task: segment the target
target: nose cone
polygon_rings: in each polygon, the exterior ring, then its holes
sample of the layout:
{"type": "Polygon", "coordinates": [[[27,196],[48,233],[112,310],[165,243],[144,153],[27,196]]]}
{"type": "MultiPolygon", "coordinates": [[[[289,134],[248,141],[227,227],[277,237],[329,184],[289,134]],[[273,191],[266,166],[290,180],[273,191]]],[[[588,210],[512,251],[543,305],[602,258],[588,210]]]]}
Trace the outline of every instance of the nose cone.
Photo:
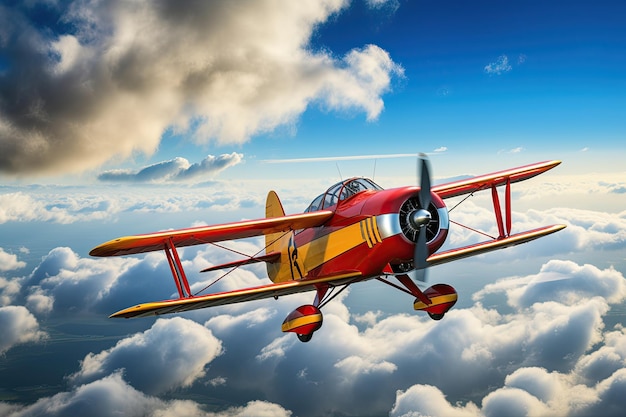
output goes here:
{"type": "Polygon", "coordinates": [[[425,209],[414,210],[409,216],[409,219],[412,225],[416,229],[426,225],[431,221],[432,217],[431,213],[425,209]]]}

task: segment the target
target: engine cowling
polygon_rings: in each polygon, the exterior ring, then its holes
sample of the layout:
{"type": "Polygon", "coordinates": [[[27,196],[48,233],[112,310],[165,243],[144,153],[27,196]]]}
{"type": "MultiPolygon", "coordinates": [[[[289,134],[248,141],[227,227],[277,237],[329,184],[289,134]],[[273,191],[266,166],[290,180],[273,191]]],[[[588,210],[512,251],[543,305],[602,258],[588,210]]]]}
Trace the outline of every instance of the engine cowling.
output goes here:
{"type": "MultiPolygon", "coordinates": [[[[426,210],[430,216],[426,224],[422,227],[426,227],[426,241],[431,253],[432,253],[442,246],[446,239],[449,227],[449,220],[447,207],[441,198],[435,193],[431,193],[431,202],[426,210]]],[[[422,214],[424,208],[420,206],[418,195],[414,195],[407,199],[400,208],[399,213],[399,217],[400,227],[405,238],[414,243],[416,242],[421,224],[417,224],[415,220],[416,217],[424,218],[422,214]]]]}

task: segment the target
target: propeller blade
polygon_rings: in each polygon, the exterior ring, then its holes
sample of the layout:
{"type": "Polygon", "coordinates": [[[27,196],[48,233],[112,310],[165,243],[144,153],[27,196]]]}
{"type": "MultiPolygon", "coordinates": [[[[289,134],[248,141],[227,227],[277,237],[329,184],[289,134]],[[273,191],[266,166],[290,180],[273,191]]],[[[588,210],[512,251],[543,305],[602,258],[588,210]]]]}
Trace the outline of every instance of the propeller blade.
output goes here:
{"type": "Polygon", "coordinates": [[[426,241],[426,231],[425,227],[421,227],[418,234],[418,238],[414,248],[414,258],[415,276],[418,281],[425,282],[426,280],[426,267],[428,266],[427,261],[428,253],[428,249],[426,241]]]}
{"type": "MultiPolygon", "coordinates": [[[[418,237],[414,249],[414,258],[415,278],[417,281],[426,282],[426,269],[428,265],[427,261],[428,255],[428,248],[426,238],[426,229],[428,222],[419,221],[418,237]]],[[[418,196],[421,209],[427,211],[431,203],[431,185],[429,161],[426,155],[421,153],[418,160],[418,168],[420,187],[419,195],[418,196]]],[[[429,214],[427,218],[431,218],[429,214]]]]}
{"type": "Polygon", "coordinates": [[[418,168],[420,179],[420,189],[419,196],[420,204],[421,208],[428,210],[428,208],[431,202],[431,188],[430,171],[428,159],[425,154],[421,153],[419,157],[418,164],[418,168]]]}

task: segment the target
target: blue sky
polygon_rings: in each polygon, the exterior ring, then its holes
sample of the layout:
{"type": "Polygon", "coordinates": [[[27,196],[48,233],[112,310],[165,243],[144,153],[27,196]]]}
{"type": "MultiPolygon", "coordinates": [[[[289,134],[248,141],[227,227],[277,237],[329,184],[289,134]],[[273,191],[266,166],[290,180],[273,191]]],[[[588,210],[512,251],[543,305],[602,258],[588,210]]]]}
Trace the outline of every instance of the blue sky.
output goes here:
{"type": "MultiPolygon", "coordinates": [[[[70,2],[40,1],[0,4],[0,335],[0,416],[124,415],[392,415],[492,416],[501,415],[622,415],[626,374],[626,280],[626,164],[626,6],[614,1],[436,1],[202,2],[92,1],[70,2]],[[430,269],[430,282],[446,282],[458,288],[459,304],[437,324],[412,310],[412,299],[374,283],[353,286],[324,309],[325,324],[308,345],[280,332],[281,320],[298,305],[312,302],[310,294],[207,310],[159,319],[109,320],[110,313],[140,302],[169,298],[175,293],[163,254],[110,259],[91,259],[87,253],[95,245],[121,235],[262,217],[267,190],[276,189],[288,213],[298,212],[341,176],[372,176],[384,188],[415,183],[415,157],[270,163],[266,160],[399,154],[429,153],[436,182],[551,159],[564,161],[557,169],[514,187],[514,229],[519,231],[554,223],[567,223],[567,229],[534,243],[430,269]]],[[[234,260],[233,254],[211,246],[182,250],[186,271],[197,290],[216,277],[196,272],[211,265],[234,260]]],[[[454,220],[488,231],[496,230],[489,196],[478,195],[454,212],[454,220]]],[[[258,285],[267,279],[262,264],[240,269],[219,283],[223,290],[258,285]]],[[[447,246],[475,243],[479,236],[454,228],[447,246]]],[[[259,239],[228,244],[248,254],[263,247],[259,239]]]]}

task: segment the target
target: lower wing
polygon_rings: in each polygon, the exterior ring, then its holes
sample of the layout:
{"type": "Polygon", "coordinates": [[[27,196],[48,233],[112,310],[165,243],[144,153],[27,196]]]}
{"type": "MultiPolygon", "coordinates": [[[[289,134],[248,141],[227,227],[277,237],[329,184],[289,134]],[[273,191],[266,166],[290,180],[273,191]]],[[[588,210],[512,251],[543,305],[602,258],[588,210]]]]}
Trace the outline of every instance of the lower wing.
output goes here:
{"type": "Polygon", "coordinates": [[[427,260],[429,266],[441,264],[468,257],[478,255],[492,251],[509,247],[528,242],[556,232],[566,227],[565,225],[552,225],[511,235],[507,237],[499,239],[495,239],[480,243],[463,247],[453,249],[433,254],[427,260]]]}
{"type": "Polygon", "coordinates": [[[284,282],[226,292],[168,300],[140,304],[114,313],[110,317],[132,318],[181,312],[217,306],[274,297],[276,298],[285,295],[316,290],[319,285],[324,284],[333,287],[348,284],[358,280],[361,276],[360,271],[348,271],[326,277],[284,282]]]}

